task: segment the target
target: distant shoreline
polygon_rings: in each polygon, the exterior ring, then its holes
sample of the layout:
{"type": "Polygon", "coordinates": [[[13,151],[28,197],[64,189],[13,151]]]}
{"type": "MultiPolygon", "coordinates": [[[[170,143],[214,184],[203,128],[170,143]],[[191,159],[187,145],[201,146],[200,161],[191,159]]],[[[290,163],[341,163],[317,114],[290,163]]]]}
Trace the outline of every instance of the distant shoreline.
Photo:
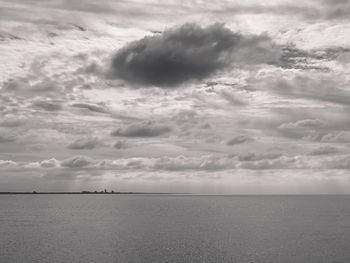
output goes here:
{"type": "Polygon", "coordinates": [[[0,192],[0,195],[121,195],[140,194],[157,194],[162,195],[177,194],[181,194],[179,193],[167,193],[147,192],[113,192],[95,191],[91,191],[71,192],[39,192],[33,191],[31,192],[0,192]]]}

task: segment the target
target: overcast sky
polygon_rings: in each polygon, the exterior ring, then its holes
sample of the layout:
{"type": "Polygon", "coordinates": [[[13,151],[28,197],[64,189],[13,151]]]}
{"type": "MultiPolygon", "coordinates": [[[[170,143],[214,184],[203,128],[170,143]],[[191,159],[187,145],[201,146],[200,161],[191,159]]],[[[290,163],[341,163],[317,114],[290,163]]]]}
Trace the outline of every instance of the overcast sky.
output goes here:
{"type": "Polygon", "coordinates": [[[93,190],[183,192],[219,194],[224,193],[350,193],[350,89],[349,85],[350,61],[350,2],[342,0],[293,1],[285,0],[253,1],[174,1],[138,0],[133,1],[85,0],[0,0],[0,191],[58,191],[93,190]]]}

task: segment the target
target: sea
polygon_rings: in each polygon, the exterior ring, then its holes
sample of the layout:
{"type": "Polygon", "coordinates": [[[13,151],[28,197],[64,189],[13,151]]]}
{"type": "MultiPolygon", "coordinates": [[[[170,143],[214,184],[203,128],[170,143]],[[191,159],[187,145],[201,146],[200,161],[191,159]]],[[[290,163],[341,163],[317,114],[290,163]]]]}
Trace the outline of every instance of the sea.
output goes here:
{"type": "Polygon", "coordinates": [[[76,195],[0,195],[0,263],[25,263],[92,262],[96,263],[101,262],[121,263],[194,262],[280,263],[350,263],[350,196],[324,195],[300,196],[233,195],[225,196],[185,195],[105,195],[76,195]]]}

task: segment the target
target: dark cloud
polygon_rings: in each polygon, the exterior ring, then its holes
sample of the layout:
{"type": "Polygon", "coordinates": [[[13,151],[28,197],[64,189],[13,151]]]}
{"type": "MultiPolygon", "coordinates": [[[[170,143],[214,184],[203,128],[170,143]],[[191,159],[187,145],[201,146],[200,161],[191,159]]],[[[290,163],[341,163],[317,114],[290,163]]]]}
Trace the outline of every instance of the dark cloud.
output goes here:
{"type": "Polygon", "coordinates": [[[294,45],[287,45],[282,47],[282,54],[279,61],[279,65],[283,68],[290,69],[313,70],[317,70],[326,72],[330,70],[329,68],[324,65],[324,62],[336,59],[339,55],[343,53],[349,51],[345,48],[340,47],[338,48],[329,48],[322,50],[310,50],[308,51],[296,48],[294,45]]]}
{"type": "Polygon", "coordinates": [[[320,147],[315,149],[308,154],[311,155],[327,155],[337,153],[339,152],[338,148],[331,146],[322,146],[320,147]]]}
{"type": "Polygon", "coordinates": [[[247,104],[242,100],[239,98],[234,94],[233,93],[226,90],[222,90],[220,94],[221,96],[231,104],[237,106],[243,106],[247,104]]]}
{"type": "Polygon", "coordinates": [[[253,141],[254,139],[252,137],[244,135],[239,135],[229,140],[226,144],[230,146],[241,144],[253,141]]]}
{"type": "Polygon", "coordinates": [[[78,104],[74,104],[71,106],[78,108],[86,109],[93,112],[102,113],[106,113],[107,111],[103,106],[94,104],[82,103],[76,103],[78,104]]]}
{"type": "Polygon", "coordinates": [[[33,106],[43,109],[47,111],[58,111],[62,109],[62,107],[60,103],[55,101],[47,101],[43,100],[41,101],[37,101],[33,102],[33,106]]]}
{"type": "Polygon", "coordinates": [[[113,147],[116,149],[126,149],[127,147],[126,142],[124,141],[119,141],[115,143],[113,147]]]}
{"type": "Polygon", "coordinates": [[[238,160],[241,161],[253,161],[268,160],[275,159],[281,157],[281,154],[279,153],[265,153],[261,154],[255,153],[249,153],[244,155],[238,156],[238,160]]]}
{"type": "Polygon", "coordinates": [[[24,117],[14,116],[7,116],[2,120],[0,122],[0,126],[5,127],[17,127],[22,125],[26,122],[25,121],[24,117]]]}
{"type": "Polygon", "coordinates": [[[145,122],[147,123],[143,123],[131,124],[131,125],[120,128],[112,132],[111,135],[115,136],[134,137],[153,137],[161,135],[167,133],[171,131],[171,127],[169,126],[156,124],[152,122],[145,122]]]}
{"type": "Polygon", "coordinates": [[[10,134],[3,133],[5,134],[0,134],[0,143],[3,143],[12,142],[16,141],[16,137],[10,134]]]}
{"type": "Polygon", "coordinates": [[[325,5],[326,6],[324,16],[324,18],[329,19],[349,19],[350,9],[350,4],[348,0],[321,0],[325,5]]]}
{"type": "Polygon", "coordinates": [[[71,143],[66,147],[69,149],[80,150],[89,149],[89,150],[94,148],[100,144],[100,142],[98,138],[97,137],[93,137],[91,138],[82,138],[78,139],[75,141],[71,143]]]}
{"type": "Polygon", "coordinates": [[[264,35],[258,36],[246,36],[239,33],[235,33],[221,24],[215,24],[203,28],[194,24],[186,24],[178,28],[169,29],[160,34],[144,37],[143,39],[130,43],[118,51],[112,60],[110,75],[113,78],[121,78],[128,81],[141,84],[163,86],[175,86],[189,80],[199,80],[209,76],[217,71],[236,63],[250,64],[273,63],[279,60],[280,52],[278,47],[272,42],[270,38],[264,35]]]}

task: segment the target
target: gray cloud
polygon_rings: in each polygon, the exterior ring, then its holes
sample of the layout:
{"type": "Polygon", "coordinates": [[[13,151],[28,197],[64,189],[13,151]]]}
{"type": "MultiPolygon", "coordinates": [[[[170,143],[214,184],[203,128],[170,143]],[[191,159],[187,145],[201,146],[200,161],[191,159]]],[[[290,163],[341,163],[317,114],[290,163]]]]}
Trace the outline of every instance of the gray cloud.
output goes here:
{"type": "Polygon", "coordinates": [[[102,106],[94,104],[82,103],[76,103],[78,104],[74,104],[71,106],[78,108],[86,109],[93,112],[101,113],[105,113],[108,111],[102,106]]]}
{"type": "Polygon", "coordinates": [[[252,137],[244,135],[239,135],[229,140],[226,144],[230,146],[241,144],[249,142],[254,141],[254,139],[252,137]]]}
{"type": "MultiPolygon", "coordinates": [[[[279,95],[291,98],[311,99],[312,100],[324,102],[330,102],[335,104],[346,105],[350,105],[350,92],[347,90],[345,85],[341,81],[341,80],[329,78],[329,75],[319,74],[306,76],[305,74],[301,75],[298,75],[292,79],[280,78],[273,76],[265,83],[266,90],[270,90],[274,92],[279,95]]],[[[262,82],[259,79],[255,84],[260,86],[262,82]]]]}
{"type": "MultiPolygon", "coordinates": [[[[39,82],[35,84],[30,84],[29,79],[25,78],[9,79],[4,85],[3,91],[6,93],[11,93],[17,96],[26,97],[34,97],[39,95],[42,96],[54,98],[57,98],[57,96],[62,95],[64,91],[64,89],[54,81],[47,77],[39,82]]],[[[38,74],[40,73],[35,72],[38,74]]]]}
{"type": "Polygon", "coordinates": [[[54,168],[59,166],[59,161],[54,158],[52,158],[48,160],[44,160],[40,162],[40,167],[47,168],[54,168]]]}
{"type": "Polygon", "coordinates": [[[280,51],[278,47],[274,45],[270,38],[264,35],[258,36],[246,36],[239,33],[235,33],[221,24],[216,24],[203,28],[194,24],[186,24],[178,28],[169,29],[160,34],[145,37],[142,39],[128,44],[118,51],[112,60],[110,76],[114,78],[121,78],[128,81],[141,84],[165,86],[175,86],[189,80],[199,80],[209,76],[217,71],[225,68],[234,63],[254,64],[269,63],[275,63],[279,59],[280,51]]]}
{"type": "Polygon", "coordinates": [[[113,147],[116,149],[126,149],[127,147],[126,142],[124,141],[119,141],[115,143],[113,147]]]}
{"type": "Polygon", "coordinates": [[[14,142],[16,139],[16,137],[10,134],[9,134],[3,133],[5,134],[0,134],[0,143],[14,142]]]}
{"type": "Polygon", "coordinates": [[[281,157],[273,159],[269,159],[254,161],[242,162],[237,165],[237,168],[244,169],[288,169],[292,168],[296,169],[302,167],[300,161],[298,156],[294,156],[290,157],[286,156],[281,156],[281,157]]]}
{"type": "Polygon", "coordinates": [[[321,146],[313,150],[308,154],[313,155],[327,155],[337,153],[339,152],[338,148],[332,146],[328,146],[328,145],[326,146],[321,146]]]}
{"type": "Polygon", "coordinates": [[[62,109],[62,107],[60,103],[56,101],[51,101],[39,100],[41,101],[37,101],[33,102],[33,106],[43,109],[47,111],[57,111],[62,109]]]}
{"type": "Polygon", "coordinates": [[[87,157],[83,156],[76,156],[69,159],[64,160],[59,164],[63,167],[70,168],[82,168],[87,167],[93,164],[94,164],[94,160],[91,159],[87,157]]]}
{"type": "Polygon", "coordinates": [[[161,135],[167,133],[171,131],[171,127],[169,126],[156,124],[152,122],[144,122],[146,123],[141,123],[133,124],[120,128],[119,128],[111,133],[111,135],[115,136],[132,137],[153,137],[161,135]]]}
{"type": "Polygon", "coordinates": [[[295,122],[285,123],[281,124],[278,128],[283,129],[293,129],[302,128],[315,129],[323,127],[325,124],[325,122],[321,120],[317,119],[303,119],[305,120],[300,120],[295,122]]]}
{"type": "Polygon", "coordinates": [[[350,141],[350,132],[348,131],[339,131],[341,132],[336,132],[330,133],[323,135],[320,141],[324,142],[341,143],[349,143],[350,141]]]}
{"type": "Polygon", "coordinates": [[[94,148],[100,144],[100,142],[98,138],[96,137],[92,137],[88,138],[81,138],[76,140],[68,145],[67,148],[70,149],[78,150],[89,149],[89,150],[94,148]]]}
{"type": "Polygon", "coordinates": [[[349,1],[345,0],[321,0],[325,5],[326,6],[324,16],[324,18],[329,19],[347,19],[349,18],[350,10],[350,5],[349,1]]]}
{"type": "Polygon", "coordinates": [[[0,126],[7,127],[17,127],[23,125],[25,122],[25,118],[20,116],[16,116],[15,115],[11,116],[7,116],[2,120],[0,122],[0,126]]]}
{"type": "Polygon", "coordinates": [[[241,161],[253,161],[268,160],[275,159],[281,157],[281,154],[279,153],[266,153],[262,154],[254,153],[251,153],[247,154],[238,156],[238,160],[241,161]]]}

